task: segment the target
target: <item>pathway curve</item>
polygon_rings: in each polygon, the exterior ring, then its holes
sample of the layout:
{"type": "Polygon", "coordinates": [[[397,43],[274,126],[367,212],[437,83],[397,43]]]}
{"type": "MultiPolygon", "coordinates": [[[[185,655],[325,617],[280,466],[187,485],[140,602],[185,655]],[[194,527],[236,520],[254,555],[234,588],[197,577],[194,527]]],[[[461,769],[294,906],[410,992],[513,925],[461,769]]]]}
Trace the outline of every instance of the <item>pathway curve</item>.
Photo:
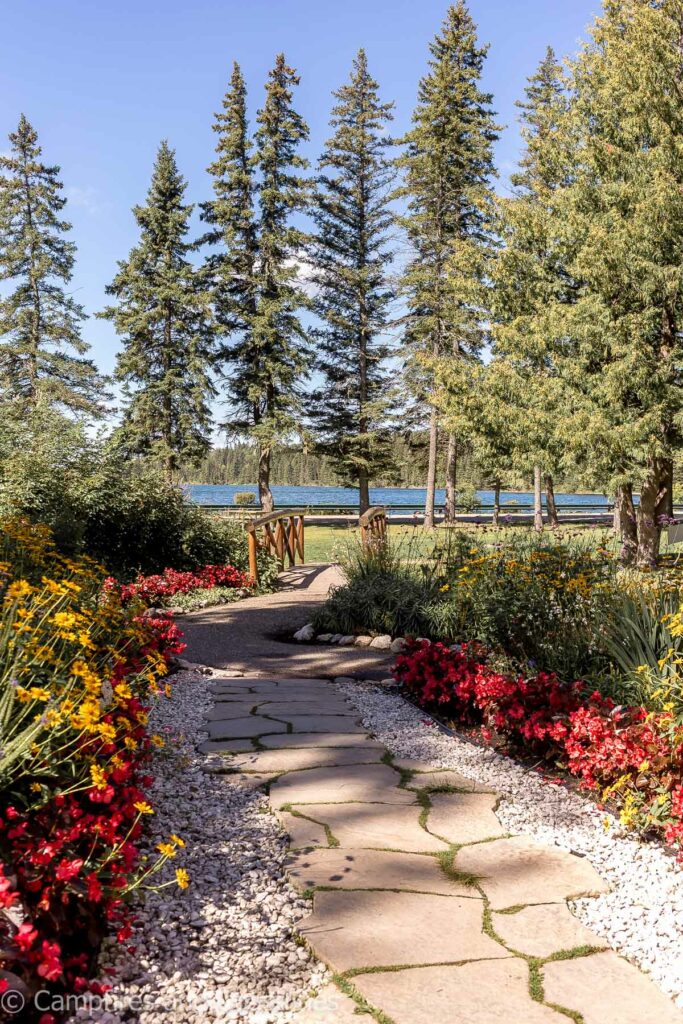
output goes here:
{"type": "Polygon", "coordinates": [[[291,640],[293,632],[307,623],[333,587],[342,583],[341,573],[334,564],[304,565],[287,571],[280,576],[278,589],[274,593],[200,611],[178,617],[178,623],[185,634],[187,659],[229,671],[255,674],[324,676],[329,677],[347,675],[378,679],[387,676],[391,656],[384,652],[351,647],[345,648],[296,643],[291,640]]]}
{"type": "Polygon", "coordinates": [[[295,1019],[297,1024],[357,1024],[374,1019],[382,1024],[555,1024],[682,1024],[683,1016],[644,974],[611,951],[569,912],[567,899],[606,891],[606,885],[587,860],[504,832],[496,814],[497,796],[451,770],[433,771],[420,762],[395,759],[365,729],[338,689],[323,679],[272,676],[215,679],[204,750],[225,755],[225,770],[240,772],[244,783],[261,786],[290,837],[289,877],[294,885],[312,898],[312,913],[300,926],[301,936],[334,972],[336,985],[325,990],[295,1019]]]}

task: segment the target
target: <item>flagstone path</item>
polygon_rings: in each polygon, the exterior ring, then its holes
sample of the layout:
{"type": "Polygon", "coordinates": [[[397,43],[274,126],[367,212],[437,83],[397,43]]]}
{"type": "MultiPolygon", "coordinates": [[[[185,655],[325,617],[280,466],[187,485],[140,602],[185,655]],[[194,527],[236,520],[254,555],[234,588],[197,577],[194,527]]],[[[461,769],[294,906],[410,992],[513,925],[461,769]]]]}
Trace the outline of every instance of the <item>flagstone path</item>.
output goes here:
{"type": "Polygon", "coordinates": [[[643,973],[610,950],[569,912],[568,899],[604,892],[607,887],[588,860],[505,833],[495,814],[497,796],[451,770],[439,772],[413,760],[396,759],[363,729],[357,715],[335,687],[323,679],[240,677],[217,679],[211,684],[216,701],[206,724],[205,751],[222,754],[220,771],[234,772],[238,784],[265,787],[272,808],[291,838],[287,873],[293,885],[312,898],[312,913],[298,927],[302,938],[335,973],[335,983],[319,993],[295,1019],[296,1024],[446,1024],[631,1024],[683,1024],[683,1016],[643,973]]]}

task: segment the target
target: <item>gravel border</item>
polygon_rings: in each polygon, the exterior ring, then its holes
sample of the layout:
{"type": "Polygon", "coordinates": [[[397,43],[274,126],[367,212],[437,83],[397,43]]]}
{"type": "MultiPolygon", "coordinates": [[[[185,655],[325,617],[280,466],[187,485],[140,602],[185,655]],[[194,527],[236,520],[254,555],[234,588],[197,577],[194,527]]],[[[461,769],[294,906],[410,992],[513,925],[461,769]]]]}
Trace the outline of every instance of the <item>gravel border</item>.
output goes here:
{"type": "Polygon", "coordinates": [[[295,937],[295,924],[310,913],[310,905],[284,879],[287,838],[262,793],[250,790],[248,781],[210,772],[221,760],[197,752],[206,713],[212,702],[207,676],[194,671],[182,671],[171,677],[172,698],[161,700],[150,716],[150,730],[170,737],[166,749],[157,755],[149,798],[157,813],[150,820],[149,848],[174,833],[185,839],[186,847],[171,865],[188,868],[192,885],[183,892],[176,885],[147,895],[136,907],[137,922],[127,948],[107,942],[100,956],[101,980],[114,982],[104,1008],[82,1008],[70,1020],[109,1024],[203,1024],[214,1019],[224,1024],[284,1024],[329,977],[329,973],[295,937]]]}
{"type": "Polygon", "coordinates": [[[496,813],[506,829],[587,857],[612,888],[610,893],[599,897],[578,900],[569,905],[578,918],[617,951],[639,966],[682,1008],[683,996],[683,869],[663,846],[645,843],[623,832],[617,819],[596,807],[594,803],[559,785],[546,782],[539,774],[494,751],[444,733],[419,710],[396,694],[371,682],[342,681],[337,685],[362,715],[363,722],[394,755],[419,759],[434,767],[453,768],[475,781],[495,788],[503,797],[496,813]]]}

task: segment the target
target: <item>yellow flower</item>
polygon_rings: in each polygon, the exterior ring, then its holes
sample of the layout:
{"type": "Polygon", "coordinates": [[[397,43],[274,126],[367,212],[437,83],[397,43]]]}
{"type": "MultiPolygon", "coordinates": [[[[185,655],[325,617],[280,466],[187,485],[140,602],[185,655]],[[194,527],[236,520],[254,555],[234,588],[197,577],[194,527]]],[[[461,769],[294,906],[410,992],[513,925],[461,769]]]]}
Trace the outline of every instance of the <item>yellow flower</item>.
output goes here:
{"type": "Polygon", "coordinates": [[[450,584],[444,584],[440,589],[440,593],[444,593],[450,590],[450,584]]]}
{"type": "Polygon", "coordinates": [[[178,886],[182,889],[187,889],[190,883],[190,877],[188,872],[184,869],[181,868],[176,870],[176,878],[178,886]]]}
{"type": "Polygon", "coordinates": [[[45,688],[41,687],[32,687],[29,692],[31,699],[43,701],[48,701],[50,698],[50,694],[45,688]]]}
{"type": "Polygon", "coordinates": [[[37,793],[41,792],[42,787],[41,787],[40,783],[35,782],[30,785],[30,790],[33,792],[37,792],[37,793]]]}
{"type": "Polygon", "coordinates": [[[171,834],[171,841],[181,848],[186,846],[184,840],[180,837],[175,834],[171,834]]]}
{"type": "Polygon", "coordinates": [[[107,788],[107,782],[106,775],[102,769],[96,764],[91,764],[90,771],[91,777],[93,784],[98,790],[103,790],[107,788]]]}
{"type": "Polygon", "coordinates": [[[139,801],[134,804],[134,808],[141,814],[154,814],[154,811],[148,803],[144,801],[139,801]]]}
{"type": "Polygon", "coordinates": [[[33,589],[27,580],[18,580],[7,587],[5,598],[7,602],[11,601],[20,600],[32,593],[33,589]]]}
{"type": "Polygon", "coordinates": [[[160,842],[156,848],[161,854],[169,858],[172,858],[176,856],[176,848],[172,843],[160,842]]]}
{"type": "Polygon", "coordinates": [[[151,737],[151,741],[153,745],[160,749],[165,747],[165,742],[158,734],[153,734],[151,737]]]}

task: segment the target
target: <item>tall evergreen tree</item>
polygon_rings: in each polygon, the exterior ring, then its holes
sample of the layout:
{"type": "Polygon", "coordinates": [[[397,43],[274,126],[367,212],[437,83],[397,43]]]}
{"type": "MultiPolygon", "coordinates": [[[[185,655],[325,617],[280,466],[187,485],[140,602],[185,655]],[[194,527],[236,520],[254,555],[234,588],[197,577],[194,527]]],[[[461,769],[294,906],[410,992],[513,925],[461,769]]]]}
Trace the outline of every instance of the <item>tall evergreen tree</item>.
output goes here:
{"type": "Polygon", "coordinates": [[[192,462],[201,458],[210,446],[210,398],[215,394],[209,371],[213,354],[214,334],[208,295],[187,256],[192,246],[187,240],[192,205],[184,203],[186,183],[178,171],[174,152],[165,141],[159,147],[146,204],[133,209],[140,231],[140,241],[119,265],[119,271],[107,291],[118,300],[100,314],[113,322],[117,332],[125,341],[118,358],[116,376],[124,384],[125,406],[120,438],[130,451],[152,456],[164,465],[167,476],[172,479],[181,461],[192,462]]]}
{"type": "Polygon", "coordinates": [[[30,414],[42,403],[58,410],[90,415],[101,412],[104,382],[91,361],[83,357],[89,348],[80,335],[81,323],[87,317],[83,309],[65,290],[73,275],[76,245],[64,237],[72,226],[60,217],[66,203],[59,177],[59,167],[43,164],[36,131],[22,113],[16,132],[9,134],[11,147],[9,155],[0,156],[0,281],[9,282],[9,290],[0,301],[0,384],[3,400],[19,404],[30,414]]]}
{"type": "MultiPolygon", "coordinates": [[[[487,48],[478,46],[476,27],[463,0],[458,0],[448,10],[442,30],[430,46],[429,73],[421,80],[412,128],[406,137],[407,151],[400,161],[405,169],[406,215],[402,220],[414,253],[404,275],[403,287],[410,314],[405,339],[409,360],[453,359],[478,353],[484,340],[480,287],[489,255],[493,165],[492,147],[497,135],[489,95],[481,90],[480,83],[487,48]]],[[[427,400],[430,406],[430,445],[425,524],[433,526],[438,434],[437,397],[432,379],[427,386],[427,400]]]]}
{"type": "Polygon", "coordinates": [[[254,207],[254,164],[246,108],[247,96],[245,83],[239,66],[235,61],[229,86],[223,101],[223,111],[215,115],[213,130],[217,133],[216,158],[208,168],[213,184],[214,198],[202,205],[202,219],[211,226],[200,242],[212,246],[205,265],[209,285],[212,293],[217,325],[222,339],[216,357],[228,370],[233,366],[239,371],[228,379],[227,385],[234,415],[231,426],[246,429],[259,421],[260,395],[253,395],[248,370],[258,361],[253,336],[257,305],[258,238],[254,207]]]}
{"type": "MultiPolygon", "coordinates": [[[[549,520],[554,527],[558,524],[554,501],[553,475],[559,468],[566,449],[562,428],[568,406],[562,399],[553,357],[554,339],[540,330],[542,320],[539,316],[561,291],[568,302],[572,293],[572,283],[548,229],[553,213],[554,194],[563,183],[564,170],[559,142],[560,127],[568,105],[565,76],[553,50],[549,47],[535,74],[529,78],[524,100],[517,104],[522,111],[521,131],[525,144],[519,171],[511,176],[514,195],[498,199],[496,227],[504,243],[492,266],[491,304],[494,314],[494,340],[497,354],[510,360],[519,379],[515,389],[526,424],[522,443],[529,472],[534,471],[536,491],[539,474],[536,467],[542,464],[549,520]]],[[[540,500],[537,496],[537,523],[540,519],[540,500]]]]}
{"type": "Polygon", "coordinates": [[[349,82],[334,92],[335,102],[330,122],[333,133],[320,157],[314,218],[316,229],[310,254],[317,288],[315,308],[324,325],[316,332],[318,347],[317,363],[324,382],[313,398],[314,421],[321,437],[320,449],[331,457],[341,476],[359,487],[360,512],[369,508],[369,480],[392,464],[392,442],[388,424],[390,395],[384,362],[390,350],[382,338],[394,293],[386,274],[393,255],[388,244],[393,218],[389,208],[391,183],[396,175],[387,152],[392,140],[386,135],[386,126],[393,117],[393,104],[381,102],[378,84],[370,75],[365,52],[361,48],[354,60],[349,82]]]}
{"type": "Polygon", "coordinates": [[[240,69],[235,65],[221,114],[216,115],[214,129],[218,134],[217,158],[208,169],[213,178],[214,199],[203,205],[203,218],[213,227],[203,240],[218,248],[207,258],[206,271],[210,280],[222,342],[218,359],[224,367],[232,412],[231,427],[249,434],[259,446],[258,482],[260,503],[266,512],[274,508],[269,476],[273,447],[296,430],[300,411],[299,384],[308,366],[308,346],[298,311],[309,302],[298,281],[297,259],[302,255],[304,236],[292,223],[292,215],[306,207],[308,190],[299,172],[308,165],[298,152],[299,145],[308,138],[308,127],[292,107],[293,91],[299,80],[280,53],[268,78],[265,104],[258,114],[254,141],[250,138],[246,109],[246,89],[240,69]]]}
{"type": "Polygon", "coordinates": [[[298,386],[307,369],[309,359],[307,338],[298,313],[309,302],[298,280],[298,260],[302,255],[305,235],[292,223],[292,214],[304,209],[308,202],[309,187],[299,172],[309,164],[298,152],[298,146],[308,138],[308,127],[292,106],[293,90],[300,78],[287,64],[283,54],[279,54],[269,75],[264,106],[258,113],[255,140],[255,159],[260,174],[258,235],[257,304],[253,325],[253,341],[257,359],[235,368],[235,374],[242,377],[244,390],[259,403],[251,430],[260,447],[258,486],[263,511],[273,510],[273,500],[270,488],[270,465],[273,446],[297,427],[300,408],[298,386]]]}
{"type": "MultiPolygon", "coordinates": [[[[552,148],[565,164],[561,187],[556,189],[547,223],[549,236],[572,287],[557,289],[535,319],[535,334],[554,339],[553,359],[573,404],[573,429],[566,434],[567,443],[589,472],[605,484],[633,480],[641,484],[635,555],[641,563],[651,565],[657,560],[662,523],[671,512],[672,460],[681,447],[683,332],[683,87],[683,5],[680,0],[610,0],[591,31],[591,40],[571,67],[570,104],[552,148]]],[[[634,556],[633,542],[624,549],[625,558],[634,556]]]]}

